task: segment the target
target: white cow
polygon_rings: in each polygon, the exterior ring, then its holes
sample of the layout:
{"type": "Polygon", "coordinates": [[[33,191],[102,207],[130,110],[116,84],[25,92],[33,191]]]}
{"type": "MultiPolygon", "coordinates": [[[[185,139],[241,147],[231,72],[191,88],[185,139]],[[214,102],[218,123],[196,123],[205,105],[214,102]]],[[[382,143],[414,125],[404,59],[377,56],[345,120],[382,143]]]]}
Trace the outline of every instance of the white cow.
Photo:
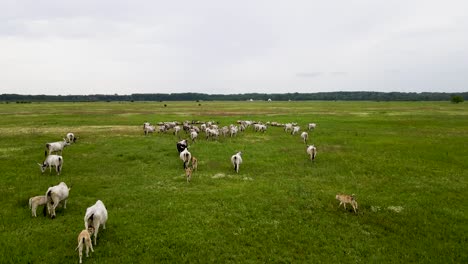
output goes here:
{"type": "Polygon", "coordinates": [[[184,162],[183,164],[185,170],[188,166],[191,159],[191,154],[188,150],[188,148],[185,148],[180,154],[180,159],[184,162]]]}
{"type": "Polygon", "coordinates": [[[63,141],[62,141],[47,143],[46,144],[45,149],[46,147],[45,156],[49,155],[53,152],[60,152],[60,155],[62,155],[63,148],[70,145],[70,144],[64,137],[63,141]]]}
{"type": "Polygon", "coordinates": [[[230,135],[231,137],[236,136],[238,131],[238,127],[236,126],[232,126],[230,129],[230,135]]]}
{"type": "Polygon", "coordinates": [[[225,126],[221,128],[221,134],[225,137],[229,132],[229,128],[226,126],[225,126]]]}
{"type": "Polygon", "coordinates": [[[293,125],[290,123],[288,123],[284,125],[284,131],[287,132],[288,132],[288,131],[293,129],[293,125]]]}
{"type": "Polygon", "coordinates": [[[181,127],[179,126],[174,126],[174,132],[173,130],[174,135],[178,135],[179,131],[180,133],[181,127]]]}
{"type": "Polygon", "coordinates": [[[150,133],[154,133],[155,130],[156,132],[156,127],[153,126],[148,123],[145,123],[143,126],[143,132],[145,132],[145,136],[146,136],[150,133]]]}
{"type": "Polygon", "coordinates": [[[314,123],[309,123],[308,126],[308,130],[312,130],[316,128],[316,124],[314,123]]]}
{"type": "Polygon", "coordinates": [[[294,126],[292,131],[291,134],[292,135],[293,135],[299,132],[300,131],[300,127],[298,126],[294,126]]]}
{"type": "Polygon", "coordinates": [[[36,214],[36,210],[38,206],[42,205],[46,205],[47,203],[47,197],[42,195],[40,196],[31,197],[29,200],[29,207],[31,210],[32,216],[34,217],[38,216],[36,214]]]}
{"type": "Polygon", "coordinates": [[[85,228],[87,231],[90,226],[94,228],[94,242],[95,246],[98,242],[96,241],[100,225],[102,224],[103,225],[103,229],[106,229],[106,223],[108,219],[108,215],[107,210],[105,206],[101,200],[99,200],[92,206],[87,208],[86,213],[84,219],[85,228]]]}
{"type": "Polygon", "coordinates": [[[55,209],[61,201],[64,201],[64,207],[66,210],[66,205],[70,190],[64,182],[62,182],[57,185],[49,188],[48,189],[46,193],[47,201],[47,210],[53,220],[56,216],[55,211],[55,209]]]}
{"type": "Polygon", "coordinates": [[[256,131],[265,132],[266,132],[267,128],[267,126],[262,124],[259,124],[258,126],[258,130],[256,131]]]}
{"type": "Polygon", "coordinates": [[[316,147],[313,145],[309,145],[306,150],[307,154],[311,155],[310,156],[310,160],[313,161],[314,161],[317,153],[316,147]]]}
{"type": "Polygon", "coordinates": [[[66,139],[67,139],[69,143],[76,143],[77,137],[75,137],[74,133],[70,133],[72,132],[68,133],[67,132],[66,139]]]}
{"type": "Polygon", "coordinates": [[[215,139],[217,139],[219,135],[219,133],[218,129],[211,128],[207,128],[205,131],[206,135],[206,139],[210,138],[215,139]]]}
{"type": "Polygon", "coordinates": [[[242,158],[241,156],[242,152],[239,152],[237,153],[231,157],[231,162],[234,167],[234,169],[236,172],[237,174],[239,171],[239,167],[242,162],[242,158]]]}
{"type": "Polygon", "coordinates": [[[304,132],[301,133],[301,137],[306,145],[307,143],[308,137],[308,133],[304,131],[304,132]]]}
{"type": "Polygon", "coordinates": [[[198,136],[198,133],[195,131],[191,131],[190,133],[192,142],[196,142],[195,141],[198,136]]]}
{"type": "Polygon", "coordinates": [[[63,157],[58,155],[48,155],[42,164],[38,163],[37,163],[40,167],[42,174],[46,169],[48,166],[51,172],[52,167],[55,167],[57,174],[59,176],[62,169],[63,163],[63,157]]]}

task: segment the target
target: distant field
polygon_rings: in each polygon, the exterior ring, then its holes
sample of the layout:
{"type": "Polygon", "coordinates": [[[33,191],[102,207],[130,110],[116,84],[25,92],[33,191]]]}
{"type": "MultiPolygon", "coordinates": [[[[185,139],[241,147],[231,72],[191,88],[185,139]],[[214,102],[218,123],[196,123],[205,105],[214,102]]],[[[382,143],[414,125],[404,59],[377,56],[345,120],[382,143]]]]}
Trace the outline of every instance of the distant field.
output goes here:
{"type": "Polygon", "coordinates": [[[261,263],[268,262],[307,263],[325,262],[340,263],[468,263],[468,205],[466,201],[468,177],[468,103],[454,104],[446,102],[163,102],[115,103],[58,103],[0,104],[0,196],[2,207],[0,211],[0,263],[78,263],[76,238],[84,227],[83,220],[86,209],[99,199],[103,201],[109,213],[107,229],[100,231],[95,251],[82,263],[227,263],[261,263]],[[316,145],[318,151],[317,160],[312,164],[305,152],[306,147],[298,135],[291,136],[278,127],[268,127],[267,133],[255,133],[251,128],[234,138],[220,137],[218,141],[206,141],[201,134],[198,141],[190,145],[190,152],[199,159],[199,170],[194,173],[191,184],[187,184],[175,144],[179,139],[170,133],[144,136],[142,129],[143,122],[181,121],[185,120],[216,121],[222,126],[241,120],[296,122],[304,129],[309,122],[317,123],[317,129],[309,133],[309,142],[316,145]],[[38,217],[33,219],[27,203],[30,197],[44,194],[48,187],[62,181],[72,186],[67,209],[57,209],[57,218],[53,220],[42,215],[42,207],[38,209],[38,217]],[[77,143],[65,149],[63,172],[59,177],[54,172],[41,174],[37,162],[44,161],[44,143],[61,140],[67,132],[74,132],[79,138],[77,143]],[[337,205],[336,193],[355,194],[359,207],[358,215],[337,205]],[[244,161],[237,175],[230,164],[230,156],[240,149],[244,161]]]}

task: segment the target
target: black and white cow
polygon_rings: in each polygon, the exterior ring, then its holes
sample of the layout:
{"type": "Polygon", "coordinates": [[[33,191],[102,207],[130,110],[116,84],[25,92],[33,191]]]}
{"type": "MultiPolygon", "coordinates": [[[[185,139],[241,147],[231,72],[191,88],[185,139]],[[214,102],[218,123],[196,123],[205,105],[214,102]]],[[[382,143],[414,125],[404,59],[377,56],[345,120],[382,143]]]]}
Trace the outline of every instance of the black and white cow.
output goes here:
{"type": "Polygon", "coordinates": [[[185,149],[188,147],[188,143],[186,139],[182,140],[176,143],[178,144],[176,145],[177,147],[178,152],[180,153],[185,149]]]}

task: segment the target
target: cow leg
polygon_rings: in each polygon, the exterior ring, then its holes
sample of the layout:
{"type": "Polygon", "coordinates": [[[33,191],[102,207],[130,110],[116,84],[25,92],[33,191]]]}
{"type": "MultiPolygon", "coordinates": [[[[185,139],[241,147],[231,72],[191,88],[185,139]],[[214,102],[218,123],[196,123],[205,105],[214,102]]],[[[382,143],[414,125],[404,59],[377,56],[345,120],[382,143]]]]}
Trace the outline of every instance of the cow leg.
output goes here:
{"type": "Polygon", "coordinates": [[[100,224],[98,220],[96,224],[96,222],[93,222],[94,228],[95,226],[94,239],[94,243],[96,247],[97,244],[97,237],[99,229],[99,226],[100,224]]]}

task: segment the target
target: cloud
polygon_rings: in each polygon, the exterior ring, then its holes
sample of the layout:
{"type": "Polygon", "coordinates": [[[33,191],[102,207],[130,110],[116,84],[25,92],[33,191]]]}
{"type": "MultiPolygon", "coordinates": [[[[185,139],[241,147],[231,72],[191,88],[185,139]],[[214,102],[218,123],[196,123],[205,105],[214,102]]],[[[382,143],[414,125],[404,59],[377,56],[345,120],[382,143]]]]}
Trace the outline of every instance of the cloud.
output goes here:
{"type": "Polygon", "coordinates": [[[302,72],[300,73],[296,73],[296,76],[302,78],[313,78],[318,77],[324,74],[321,72],[302,72]]]}
{"type": "Polygon", "coordinates": [[[348,72],[338,71],[334,72],[329,73],[333,76],[343,76],[348,75],[348,72]]]}

